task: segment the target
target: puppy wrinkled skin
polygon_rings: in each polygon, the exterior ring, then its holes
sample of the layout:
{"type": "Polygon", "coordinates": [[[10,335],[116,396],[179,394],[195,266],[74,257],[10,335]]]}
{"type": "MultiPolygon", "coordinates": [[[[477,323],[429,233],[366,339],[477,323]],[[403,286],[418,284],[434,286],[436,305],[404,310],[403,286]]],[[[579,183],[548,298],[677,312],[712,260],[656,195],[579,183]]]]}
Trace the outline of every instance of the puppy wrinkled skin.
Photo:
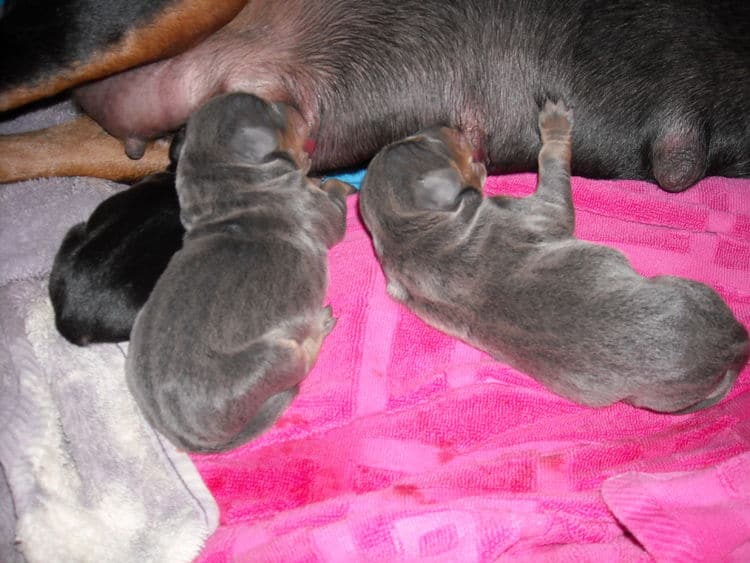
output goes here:
{"type": "Polygon", "coordinates": [[[137,314],[146,301],[152,289],[174,253],[181,248],[184,231],[179,218],[180,211],[175,186],[175,175],[171,172],[162,172],[147,177],[131,187],[108,198],[97,207],[87,221],[73,226],[66,235],[56,255],[50,276],[49,291],[58,331],[70,342],[82,346],[90,343],[127,341],[137,314]]]}
{"type": "Polygon", "coordinates": [[[334,181],[326,182],[322,188],[305,176],[310,163],[302,149],[306,132],[296,111],[282,104],[271,104],[249,94],[231,94],[214,98],[190,118],[182,145],[178,147],[177,188],[185,234],[182,250],[176,253],[135,321],[126,367],[128,384],[148,422],[179,447],[200,453],[228,450],[250,439],[272,424],[296,395],[298,386],[313,365],[323,340],[336,323],[329,307],[322,306],[327,284],[327,250],[344,236],[348,185],[334,181]]]}
{"type": "Polygon", "coordinates": [[[697,282],[665,275],[647,279],[634,272],[624,255],[613,249],[575,239],[570,180],[572,113],[561,103],[547,102],[539,116],[542,145],[538,158],[539,175],[536,193],[528,198],[483,197],[481,187],[485,177],[483,166],[473,163],[469,144],[453,129],[434,128],[385,147],[371,163],[361,192],[360,209],[388,281],[388,292],[430,324],[464,340],[536,378],[555,393],[578,403],[598,408],[619,401],[660,412],[685,413],[710,406],[725,397],[748,356],[748,333],[713,289],[697,282]]]}

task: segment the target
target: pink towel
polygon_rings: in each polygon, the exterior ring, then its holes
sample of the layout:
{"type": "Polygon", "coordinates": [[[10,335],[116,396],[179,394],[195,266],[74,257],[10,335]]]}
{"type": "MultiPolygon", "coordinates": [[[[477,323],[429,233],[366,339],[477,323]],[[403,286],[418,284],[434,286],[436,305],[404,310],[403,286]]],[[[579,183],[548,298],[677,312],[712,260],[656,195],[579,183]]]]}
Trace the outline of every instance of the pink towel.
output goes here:
{"type": "MultiPolygon", "coordinates": [[[[331,253],[329,300],[339,321],[295,401],[270,432],[228,454],[192,457],[221,510],[221,525],[208,542],[199,561],[383,561],[424,559],[439,561],[543,560],[548,561],[749,561],[750,552],[750,369],[745,369],[727,399],[711,409],[685,416],[660,415],[620,404],[597,410],[580,407],[552,394],[532,379],[429,327],[387,296],[383,277],[356,210],[357,197],[350,197],[347,237],[331,253]]],[[[668,194],[645,182],[573,179],[579,237],[621,248],[644,275],[675,274],[703,281],[718,290],[745,325],[750,324],[750,181],[709,178],[682,194],[668,194]]],[[[521,195],[534,191],[535,175],[523,174],[488,179],[487,192],[521,195]]]]}

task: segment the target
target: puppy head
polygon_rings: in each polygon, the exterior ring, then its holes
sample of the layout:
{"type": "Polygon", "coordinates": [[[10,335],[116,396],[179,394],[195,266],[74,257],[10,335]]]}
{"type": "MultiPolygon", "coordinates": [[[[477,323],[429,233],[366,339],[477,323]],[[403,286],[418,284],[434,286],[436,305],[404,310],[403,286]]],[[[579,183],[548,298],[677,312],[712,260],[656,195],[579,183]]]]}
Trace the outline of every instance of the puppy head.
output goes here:
{"type": "Polygon", "coordinates": [[[212,98],[190,117],[185,131],[184,138],[177,150],[173,149],[171,153],[177,160],[190,159],[209,160],[216,164],[259,165],[285,154],[300,168],[305,169],[309,160],[302,147],[309,132],[308,128],[300,114],[287,104],[269,102],[252,94],[240,93],[231,93],[212,98]]]}
{"type": "Polygon", "coordinates": [[[473,162],[471,145],[458,131],[443,127],[438,127],[423,131],[398,143],[391,145],[382,151],[379,164],[368,170],[369,184],[377,184],[377,191],[387,190],[378,199],[391,207],[391,212],[408,216],[425,212],[452,212],[457,210],[463,199],[468,193],[480,193],[486,176],[483,164],[473,162]]]}
{"type": "Polygon", "coordinates": [[[190,117],[182,141],[177,134],[170,152],[173,159],[177,161],[177,187],[186,225],[196,217],[212,212],[208,209],[221,207],[221,200],[233,201],[238,192],[250,191],[257,185],[296,170],[305,174],[309,168],[309,158],[302,149],[309,130],[299,113],[286,104],[268,102],[254,95],[241,93],[233,93],[213,98],[190,117]]]}

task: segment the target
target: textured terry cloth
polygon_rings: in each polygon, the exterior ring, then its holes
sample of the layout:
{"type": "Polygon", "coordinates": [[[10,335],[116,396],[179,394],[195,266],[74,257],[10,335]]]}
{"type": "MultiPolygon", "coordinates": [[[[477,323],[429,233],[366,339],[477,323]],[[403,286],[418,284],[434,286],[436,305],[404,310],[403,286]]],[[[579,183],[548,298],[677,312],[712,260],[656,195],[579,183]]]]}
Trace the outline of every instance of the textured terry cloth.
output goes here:
{"type": "MultiPolygon", "coordinates": [[[[125,347],[106,344],[77,349],[56,333],[45,276],[67,228],[86,218],[100,201],[123,186],[95,179],[53,178],[0,186],[0,562],[9,563],[24,561],[57,562],[187,562],[193,560],[218,523],[217,506],[188,457],[159,437],[144,421],[128,391],[124,375],[125,347]]],[[[65,104],[0,125],[4,132],[27,129],[70,117],[72,109],[65,104]]]]}
{"type": "Polygon", "coordinates": [[[750,454],[743,454],[700,471],[659,474],[627,473],[605,481],[602,491],[605,500],[616,516],[648,550],[659,554],[661,559],[671,561],[725,561],[750,562],[750,454]]]}
{"type": "MultiPolygon", "coordinates": [[[[750,369],[745,368],[728,398],[709,410],[681,416],[658,414],[621,404],[602,409],[587,409],[553,395],[532,379],[431,328],[387,296],[384,279],[358,215],[356,194],[350,198],[347,237],[330,252],[329,302],[338,321],[296,399],[274,427],[253,442],[222,455],[192,456],[219,505],[221,523],[197,561],[441,561],[677,561],[687,553],[696,560],[748,560],[750,413],[750,369]]],[[[717,289],[745,325],[750,322],[750,181],[709,178],[682,194],[667,194],[648,182],[600,181],[573,178],[578,236],[622,249],[643,275],[675,274],[699,280],[717,289]]],[[[522,195],[534,192],[535,174],[520,174],[488,179],[488,192],[522,195]]]]}

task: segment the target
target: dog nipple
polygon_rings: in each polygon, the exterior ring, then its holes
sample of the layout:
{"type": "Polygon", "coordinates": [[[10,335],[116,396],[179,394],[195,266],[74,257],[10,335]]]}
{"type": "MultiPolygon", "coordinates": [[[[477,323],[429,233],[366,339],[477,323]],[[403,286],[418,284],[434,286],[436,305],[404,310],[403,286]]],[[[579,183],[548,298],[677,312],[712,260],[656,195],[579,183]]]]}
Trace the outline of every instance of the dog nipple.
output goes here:
{"type": "Polygon", "coordinates": [[[685,131],[671,131],[655,140],[652,150],[652,166],[654,178],[663,189],[670,192],[678,192],[684,190],[702,178],[706,170],[707,158],[706,142],[701,138],[698,130],[693,127],[685,131]]]}
{"type": "Polygon", "coordinates": [[[134,138],[128,138],[124,140],[124,148],[127,155],[130,159],[134,160],[138,160],[142,158],[145,153],[146,147],[146,141],[140,139],[134,138]]]}

